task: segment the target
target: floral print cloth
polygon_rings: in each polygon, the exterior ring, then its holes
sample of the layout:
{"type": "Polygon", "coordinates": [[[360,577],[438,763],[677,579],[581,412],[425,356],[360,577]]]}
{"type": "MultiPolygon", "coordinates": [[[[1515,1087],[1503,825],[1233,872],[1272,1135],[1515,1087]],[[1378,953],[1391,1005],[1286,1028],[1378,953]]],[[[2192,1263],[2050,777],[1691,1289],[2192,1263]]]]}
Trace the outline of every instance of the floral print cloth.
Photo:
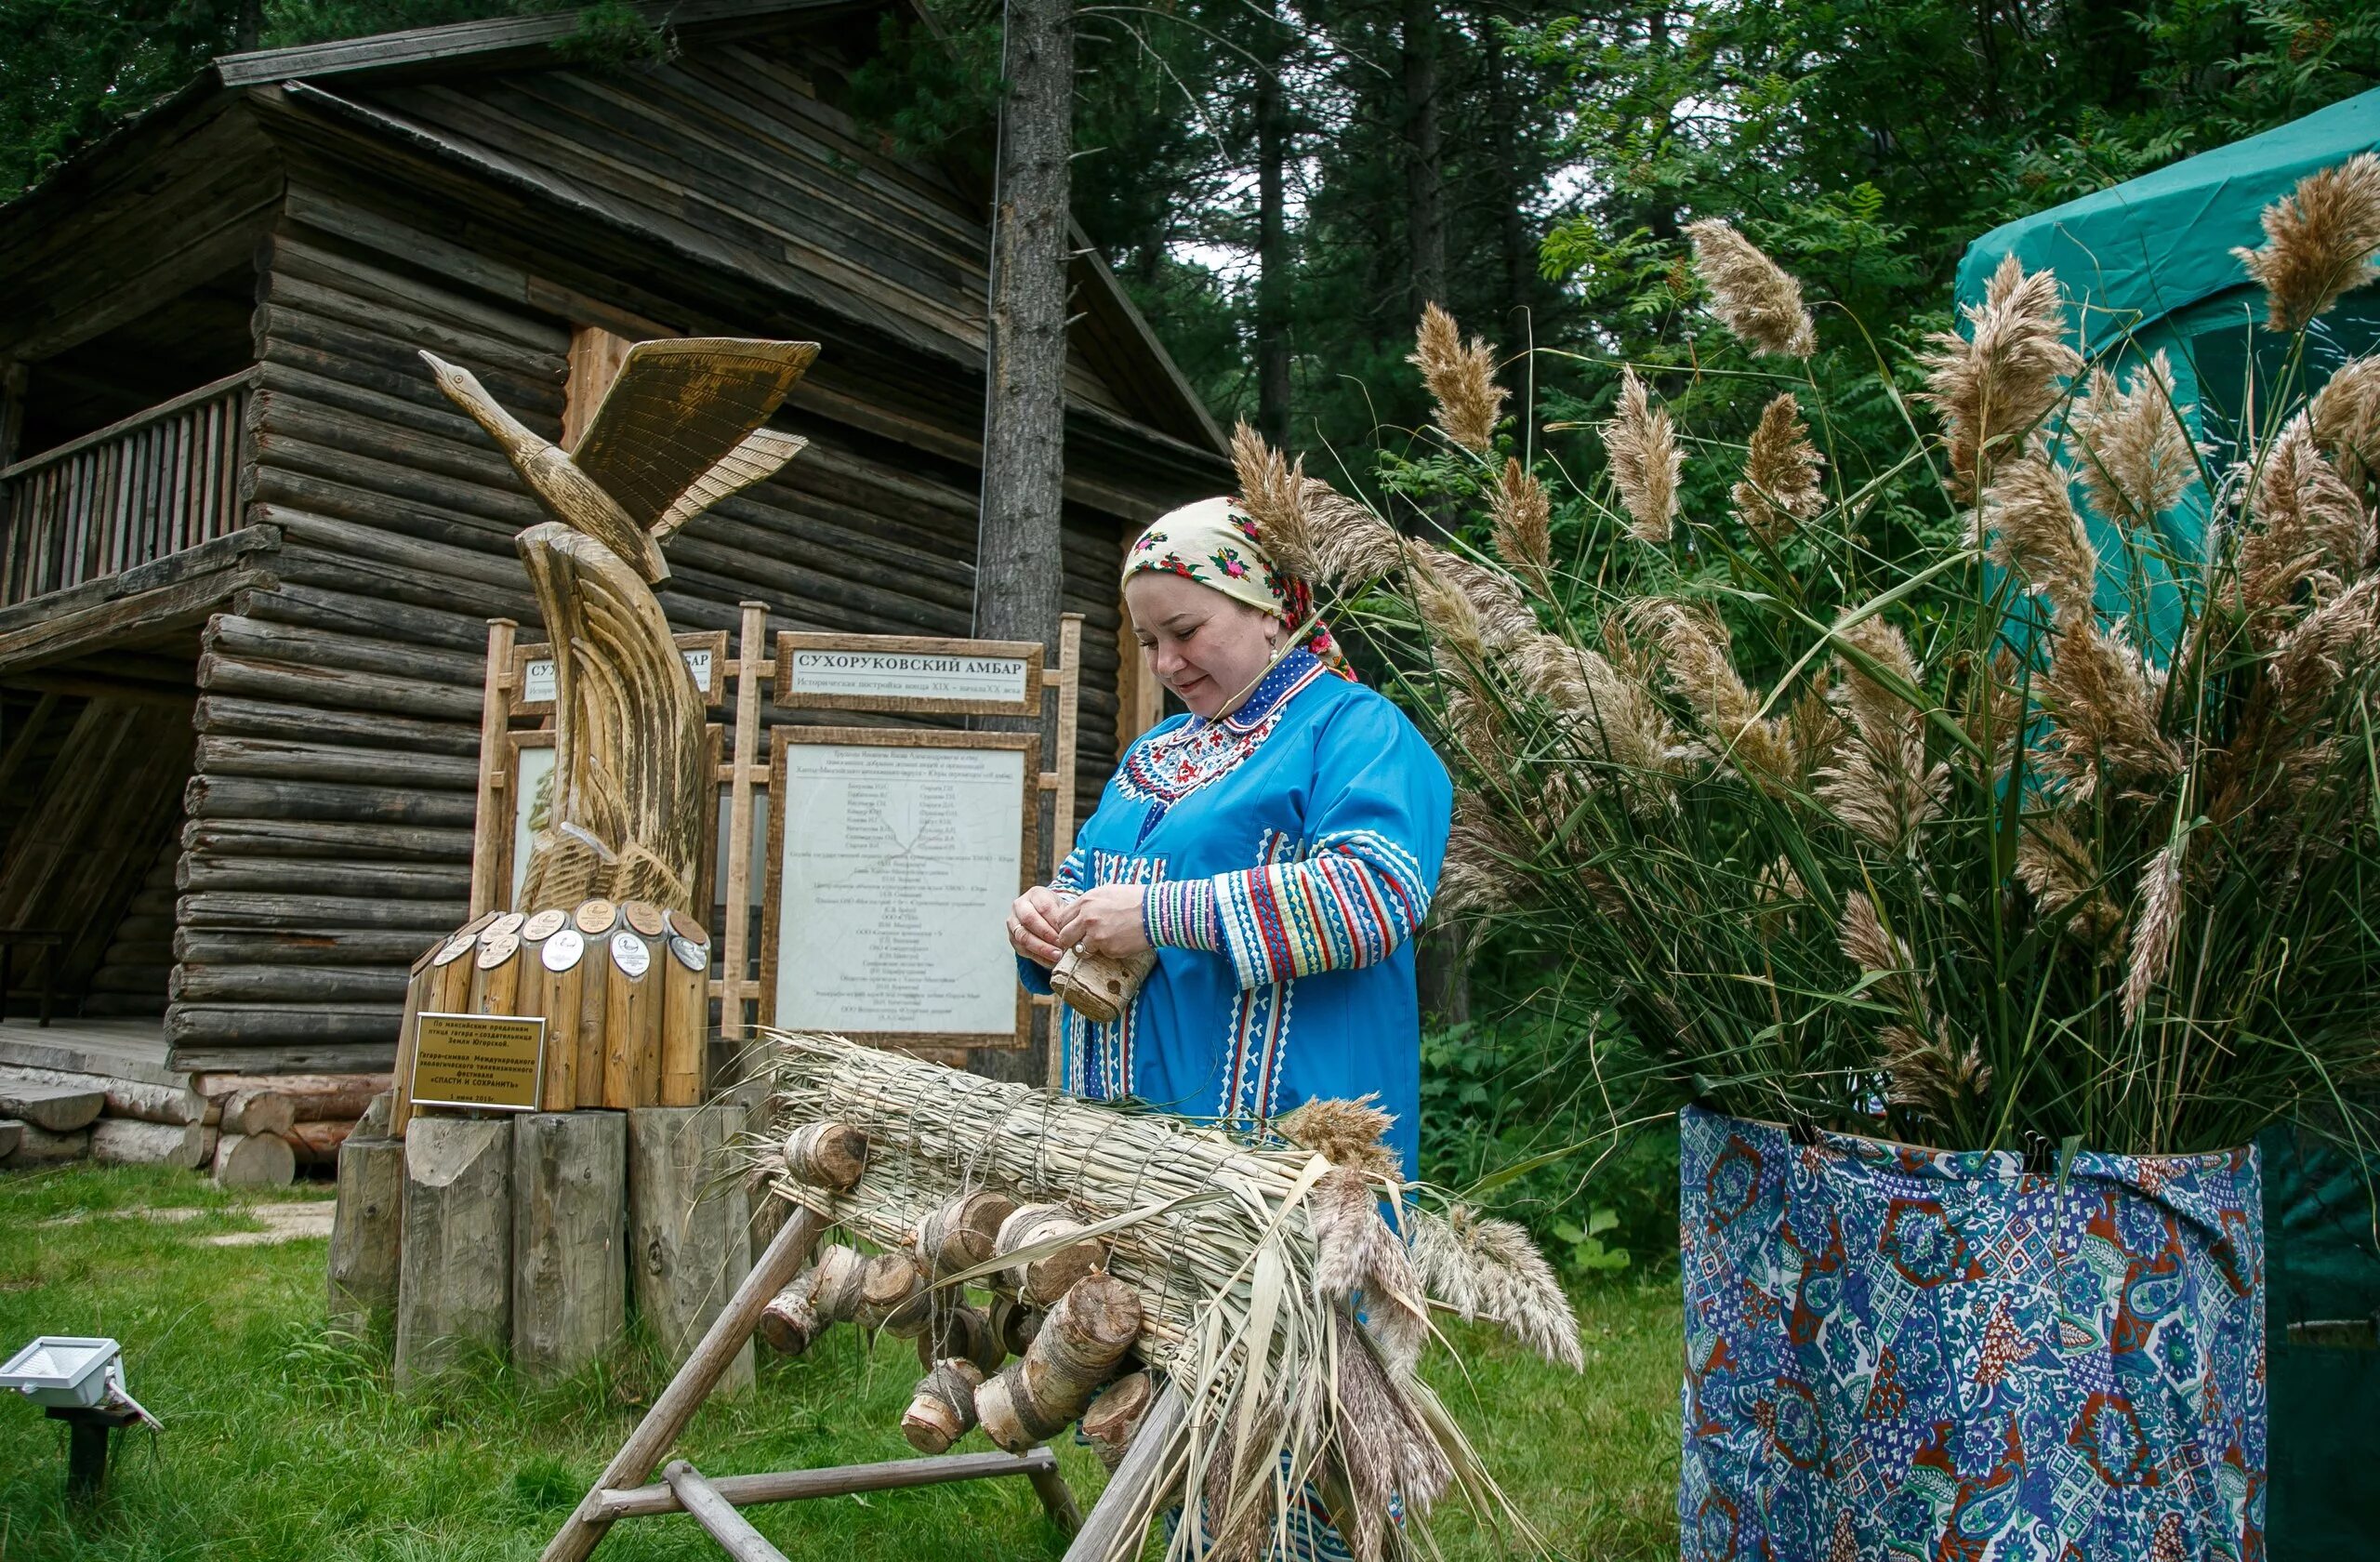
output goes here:
{"type": "Polygon", "coordinates": [[[1690,1108],[1681,1117],[1682,1251],[1686,1349],[1680,1511],[1683,1557],[1865,1562],[2252,1562],[2262,1557],[2267,1404],[2260,1179],[2254,1150],[2178,1158],[2075,1154],[2065,1170],[2029,1170],[2014,1152],[1948,1153],[1826,1132],[1803,1145],[1785,1130],[1690,1108]]]}

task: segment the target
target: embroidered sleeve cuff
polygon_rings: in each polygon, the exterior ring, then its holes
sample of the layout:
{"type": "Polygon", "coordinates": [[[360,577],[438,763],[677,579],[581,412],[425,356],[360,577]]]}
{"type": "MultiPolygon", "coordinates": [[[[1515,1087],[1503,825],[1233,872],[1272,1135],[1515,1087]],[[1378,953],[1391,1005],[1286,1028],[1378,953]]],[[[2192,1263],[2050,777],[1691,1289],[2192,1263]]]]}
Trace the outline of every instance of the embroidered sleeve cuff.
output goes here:
{"type": "Polygon", "coordinates": [[[1213,952],[1223,949],[1223,935],[1212,882],[1203,880],[1160,880],[1148,886],[1144,902],[1144,932],[1153,946],[1187,948],[1213,952]]]}

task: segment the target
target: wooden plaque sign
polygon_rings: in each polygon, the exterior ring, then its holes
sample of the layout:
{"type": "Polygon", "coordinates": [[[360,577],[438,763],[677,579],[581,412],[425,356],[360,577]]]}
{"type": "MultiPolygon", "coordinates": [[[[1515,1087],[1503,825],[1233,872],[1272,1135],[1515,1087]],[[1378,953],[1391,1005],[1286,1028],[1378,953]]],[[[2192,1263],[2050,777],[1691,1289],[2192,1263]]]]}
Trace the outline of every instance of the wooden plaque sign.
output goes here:
{"type": "Polygon", "coordinates": [[[1038,777],[1038,735],[780,726],[774,733],[761,998],[765,1022],[790,1028],[828,1030],[881,1044],[992,1047],[1021,1046],[1029,1036],[1030,1006],[1004,933],[1007,907],[1036,874],[1038,777]]]}
{"type": "Polygon", "coordinates": [[[1040,714],[1044,647],[1038,642],[948,640],[897,636],[786,632],[780,634],[774,682],[775,700],[781,705],[815,708],[919,713],[1040,714]]]}
{"type": "Polygon", "coordinates": [[[501,1111],[537,1111],[542,1082],[546,1025],[544,1018],[451,1013],[424,1013],[418,1015],[409,1096],[415,1106],[443,1106],[501,1111]]]}

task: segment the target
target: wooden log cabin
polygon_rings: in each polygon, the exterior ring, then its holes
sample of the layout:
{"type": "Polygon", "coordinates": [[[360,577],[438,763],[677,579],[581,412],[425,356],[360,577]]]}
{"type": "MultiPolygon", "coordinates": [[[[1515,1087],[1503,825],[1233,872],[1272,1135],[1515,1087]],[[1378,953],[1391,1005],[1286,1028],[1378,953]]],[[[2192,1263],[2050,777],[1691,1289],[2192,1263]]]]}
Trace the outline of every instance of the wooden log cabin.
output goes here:
{"type": "MultiPolygon", "coordinates": [[[[175,1069],[256,1072],[384,1070],[391,1060],[408,961],[466,917],[488,618],[540,631],[511,536],[541,516],[493,444],[436,390],[415,350],[461,362],[535,430],[566,439],[629,338],[710,334],[818,339],[824,352],[777,420],[812,443],[781,475],[707,513],[672,544],[663,602],[681,631],[735,629],[740,601],[764,602],[776,629],[961,635],[969,631],[983,406],[987,193],[965,173],[901,156],[840,106],[878,33],[879,7],[813,0],[688,0],[670,10],[668,58],[631,66],[587,67],[562,51],[571,17],[512,18],[218,59],[191,86],[76,157],[0,213],[0,496],[7,525],[0,570],[0,924],[18,941],[8,1035],[27,1037],[38,985],[52,982],[60,1021],[164,1039],[175,1069]]],[[[1088,810],[1123,737],[1147,722],[1150,694],[1120,633],[1116,576],[1130,527],[1230,481],[1220,433],[1107,271],[1087,251],[1077,264],[1066,415],[1065,605],[1086,615],[1080,802],[1088,810]]]]}

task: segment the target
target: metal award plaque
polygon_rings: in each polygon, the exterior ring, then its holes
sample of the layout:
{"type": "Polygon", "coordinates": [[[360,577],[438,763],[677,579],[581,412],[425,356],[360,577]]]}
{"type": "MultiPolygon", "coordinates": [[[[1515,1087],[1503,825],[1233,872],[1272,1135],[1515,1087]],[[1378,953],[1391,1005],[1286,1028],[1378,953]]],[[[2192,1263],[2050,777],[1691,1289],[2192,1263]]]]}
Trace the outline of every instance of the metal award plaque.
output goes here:
{"type": "Polygon", "coordinates": [[[424,1013],[418,1016],[411,1095],[416,1105],[516,1112],[536,1111],[541,1086],[546,1022],[540,1017],[521,1018],[474,1013],[424,1013]]]}

